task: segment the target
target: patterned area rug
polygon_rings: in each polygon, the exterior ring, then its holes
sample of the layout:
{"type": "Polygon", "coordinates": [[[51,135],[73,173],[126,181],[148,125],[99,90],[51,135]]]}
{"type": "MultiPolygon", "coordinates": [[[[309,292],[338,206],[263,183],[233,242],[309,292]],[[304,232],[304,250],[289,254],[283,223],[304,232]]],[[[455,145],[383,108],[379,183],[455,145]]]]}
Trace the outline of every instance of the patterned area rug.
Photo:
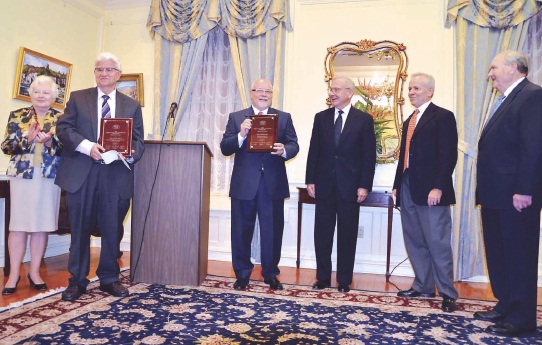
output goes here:
{"type": "Polygon", "coordinates": [[[489,323],[472,319],[472,312],[490,309],[493,303],[468,300],[459,300],[459,310],[451,314],[440,312],[440,299],[402,299],[393,294],[356,291],[345,294],[330,289],[317,292],[306,286],[285,285],[284,291],[271,291],[264,283],[253,281],[247,291],[241,293],[232,290],[234,279],[208,276],[201,287],[193,288],[167,285],[129,284],[126,272],[123,283],[130,285],[130,296],[121,299],[108,296],[97,289],[98,281],[89,285],[89,292],[76,302],[62,302],[60,293],[0,312],[0,344],[252,344],[451,344],[542,344],[542,306],[538,310],[538,333],[532,336],[515,339],[500,338],[483,332],[489,323]]]}

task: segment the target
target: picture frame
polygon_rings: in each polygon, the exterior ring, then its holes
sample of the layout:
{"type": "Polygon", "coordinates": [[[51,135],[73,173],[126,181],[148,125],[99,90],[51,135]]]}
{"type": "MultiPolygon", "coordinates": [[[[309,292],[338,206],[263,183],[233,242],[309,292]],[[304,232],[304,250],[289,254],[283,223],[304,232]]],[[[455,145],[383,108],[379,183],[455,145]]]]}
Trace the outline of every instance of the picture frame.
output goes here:
{"type": "Polygon", "coordinates": [[[64,109],[67,100],[72,70],[72,64],[52,57],[24,47],[20,47],[19,52],[12,98],[31,102],[29,91],[30,83],[39,75],[49,75],[59,85],[59,93],[52,105],[52,107],[64,109]]]}
{"type": "Polygon", "coordinates": [[[118,91],[139,102],[142,107],[144,106],[144,96],[143,77],[143,73],[135,73],[133,74],[122,74],[118,81],[116,83],[116,87],[118,91]]]}

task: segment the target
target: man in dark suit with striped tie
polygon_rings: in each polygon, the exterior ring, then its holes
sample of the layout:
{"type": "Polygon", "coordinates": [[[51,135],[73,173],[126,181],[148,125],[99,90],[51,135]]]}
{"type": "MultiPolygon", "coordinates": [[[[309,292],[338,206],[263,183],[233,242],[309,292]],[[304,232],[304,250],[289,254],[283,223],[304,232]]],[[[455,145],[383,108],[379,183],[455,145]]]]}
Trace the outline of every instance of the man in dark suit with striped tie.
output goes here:
{"type": "Polygon", "coordinates": [[[457,152],[458,136],[455,118],[453,113],[432,103],[435,86],[434,77],[424,73],[416,73],[411,76],[408,95],[411,103],[416,109],[403,125],[400,154],[393,187],[393,191],[401,208],[401,216],[405,245],[415,276],[414,282],[409,290],[399,291],[398,296],[406,298],[425,297],[435,297],[435,286],[443,299],[441,309],[446,312],[452,312],[457,309],[456,302],[458,295],[453,283],[453,258],[451,244],[451,236],[452,226],[450,205],[456,203],[452,177],[457,160],[457,152]]]}
{"type": "Polygon", "coordinates": [[[256,215],[258,216],[261,244],[261,263],[264,282],[274,290],[282,290],[283,286],[277,277],[280,273],[278,266],[280,260],[284,225],[284,199],[289,197],[289,188],[285,165],[286,161],[296,156],[299,150],[296,133],[293,124],[291,115],[271,107],[273,88],[271,82],[265,78],[254,81],[250,91],[251,107],[230,114],[220,146],[224,156],[236,155],[230,184],[231,210],[231,229],[232,263],[237,280],[234,284],[234,289],[243,291],[247,288],[253,267],[251,260],[251,246],[255,225],[256,215]],[[278,137],[271,153],[248,152],[247,136],[252,127],[251,115],[267,115],[278,114],[278,137]]]}
{"type": "Polygon", "coordinates": [[[306,179],[308,194],[316,199],[314,237],[317,266],[317,280],[313,287],[315,289],[325,289],[331,287],[332,262],[331,258],[335,228],[337,224],[337,273],[338,291],[349,292],[352,281],[357,241],[360,203],[365,200],[372,188],[376,161],[376,142],[374,130],[374,121],[370,115],[353,107],[351,101],[355,86],[348,77],[334,77],[331,82],[329,92],[332,107],[315,115],[307,162],[306,179]]]}
{"type": "Polygon", "coordinates": [[[101,234],[101,251],[99,264],[96,273],[100,280],[100,289],[116,297],[128,296],[128,291],[119,281],[120,268],[117,259],[119,248],[119,229],[128,209],[133,192],[134,170],[133,164],[140,159],[144,151],[142,110],[138,102],[116,90],[116,83],[121,74],[121,66],[117,57],[110,53],[100,53],[95,61],[94,70],[97,87],[72,92],[64,113],[57,123],[57,134],[64,147],[55,183],[66,191],[71,229],[71,239],[68,268],[72,276],[69,280],[69,287],[61,294],[64,301],[74,301],[84,293],[89,282],[87,278],[90,267],[90,237],[97,221],[101,234]],[[132,168],[128,169],[119,158],[106,165],[102,158],[105,148],[97,142],[100,135],[100,122],[102,118],[133,118],[132,141],[132,155],[127,160],[132,168]]]}
{"type": "Polygon", "coordinates": [[[527,80],[528,68],[526,57],[516,51],[504,51],[495,56],[491,64],[488,77],[492,82],[492,86],[505,98],[486,122],[478,143],[476,202],[481,206],[481,211],[486,258],[489,277],[494,295],[498,301],[493,310],[476,312],[474,318],[497,323],[490,326],[485,330],[491,333],[504,336],[516,336],[535,331],[537,324],[537,291],[540,226],[540,214],[542,206],[542,88],[527,80]]]}

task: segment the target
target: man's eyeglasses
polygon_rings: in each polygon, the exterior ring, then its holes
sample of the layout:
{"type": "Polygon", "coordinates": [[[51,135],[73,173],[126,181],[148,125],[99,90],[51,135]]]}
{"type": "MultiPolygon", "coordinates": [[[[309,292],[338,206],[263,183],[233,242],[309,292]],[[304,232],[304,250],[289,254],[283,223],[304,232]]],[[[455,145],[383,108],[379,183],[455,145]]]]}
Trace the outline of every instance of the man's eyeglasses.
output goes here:
{"type": "Polygon", "coordinates": [[[114,71],[120,71],[116,68],[110,67],[97,67],[93,69],[95,70],[93,71],[100,73],[105,71],[109,73],[113,72],[114,71]]]}
{"type": "Polygon", "coordinates": [[[259,89],[251,89],[252,92],[261,93],[266,93],[264,94],[269,95],[273,93],[273,91],[271,90],[263,89],[257,88],[259,89]]]}
{"type": "Polygon", "coordinates": [[[331,92],[335,94],[339,92],[344,89],[349,89],[347,88],[328,88],[328,92],[331,93],[331,92]]]}

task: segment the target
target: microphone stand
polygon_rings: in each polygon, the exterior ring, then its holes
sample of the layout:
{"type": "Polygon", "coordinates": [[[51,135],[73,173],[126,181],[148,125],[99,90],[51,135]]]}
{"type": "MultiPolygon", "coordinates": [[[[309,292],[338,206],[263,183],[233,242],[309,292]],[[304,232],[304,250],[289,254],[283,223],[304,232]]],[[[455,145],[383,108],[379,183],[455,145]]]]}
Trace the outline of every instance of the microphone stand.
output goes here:
{"type": "Polygon", "coordinates": [[[168,122],[170,122],[169,130],[169,134],[170,140],[173,140],[174,132],[174,127],[175,117],[172,117],[168,119],[168,122]]]}

